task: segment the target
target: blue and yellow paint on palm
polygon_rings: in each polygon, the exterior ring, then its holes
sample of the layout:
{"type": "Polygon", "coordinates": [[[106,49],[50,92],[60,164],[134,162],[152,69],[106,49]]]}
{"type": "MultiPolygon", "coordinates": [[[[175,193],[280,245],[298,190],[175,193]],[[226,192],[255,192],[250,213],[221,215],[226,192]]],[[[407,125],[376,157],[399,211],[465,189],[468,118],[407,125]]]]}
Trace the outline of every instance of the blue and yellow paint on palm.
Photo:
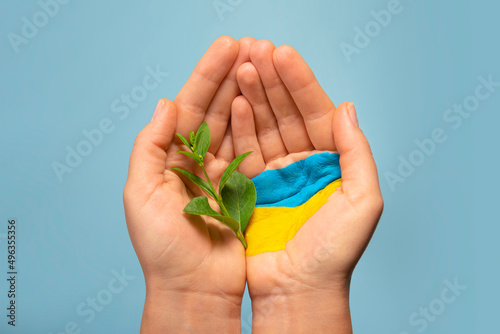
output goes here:
{"type": "Polygon", "coordinates": [[[266,252],[272,252],[284,249],[287,243],[297,232],[304,223],[328,201],[328,197],[341,186],[341,175],[339,161],[339,155],[335,153],[324,152],[315,154],[279,169],[267,170],[252,179],[257,191],[257,204],[245,232],[245,236],[248,246],[246,250],[247,257],[266,252]]]}

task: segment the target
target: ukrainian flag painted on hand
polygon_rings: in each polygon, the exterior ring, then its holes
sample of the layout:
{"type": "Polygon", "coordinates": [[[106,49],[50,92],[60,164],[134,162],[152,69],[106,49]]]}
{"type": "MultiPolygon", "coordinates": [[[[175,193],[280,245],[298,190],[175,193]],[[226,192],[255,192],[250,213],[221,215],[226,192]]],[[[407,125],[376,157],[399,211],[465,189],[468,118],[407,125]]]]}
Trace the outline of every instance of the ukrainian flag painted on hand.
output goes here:
{"type": "Polygon", "coordinates": [[[326,152],[312,155],[303,160],[295,162],[281,169],[267,170],[252,179],[257,191],[257,203],[244,235],[248,245],[246,252],[247,256],[251,256],[266,252],[272,252],[284,249],[286,244],[296,233],[304,223],[328,201],[328,197],[341,186],[341,175],[339,163],[339,154],[326,152]]]}

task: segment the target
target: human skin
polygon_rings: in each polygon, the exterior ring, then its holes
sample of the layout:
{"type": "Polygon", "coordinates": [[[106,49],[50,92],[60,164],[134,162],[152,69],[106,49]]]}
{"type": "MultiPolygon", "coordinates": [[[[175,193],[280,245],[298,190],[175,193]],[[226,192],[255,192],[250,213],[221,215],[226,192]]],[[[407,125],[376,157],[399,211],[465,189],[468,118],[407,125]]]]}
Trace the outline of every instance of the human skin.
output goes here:
{"type": "Polygon", "coordinates": [[[336,109],[302,58],[290,47],[275,48],[270,42],[245,38],[237,41],[224,36],[213,43],[173,102],[165,99],[160,100],[153,120],[138,134],[130,160],[129,174],[124,191],[125,213],[130,236],[143,270],[146,282],[146,299],[140,333],[240,333],[241,300],[247,280],[252,301],[254,333],[352,333],[348,301],[350,277],[376,226],[383,207],[376,170],[368,143],[358,126],[352,104],[342,104],[336,109]],[[261,254],[246,258],[243,247],[232,231],[212,218],[186,215],[182,210],[192,197],[205,195],[187,179],[182,179],[169,168],[179,167],[203,176],[193,161],[175,152],[183,147],[173,134],[178,132],[186,136],[206,120],[212,133],[212,142],[206,158],[206,170],[215,184],[235,154],[254,151],[241,165],[240,171],[252,178],[267,168],[279,168],[319,151],[339,151],[343,185],[330,199],[299,231],[283,251],[261,254]]]}
{"type": "MultiPolygon", "coordinates": [[[[240,91],[236,81],[236,73],[239,65],[249,60],[249,48],[256,41],[250,37],[236,41],[229,37],[221,37],[214,42],[199,62],[174,101],[163,99],[159,102],[152,120],[137,136],[130,158],[129,172],[123,195],[126,219],[131,240],[143,270],[146,284],[146,297],[140,333],[237,333],[241,331],[240,321],[241,303],[246,281],[246,261],[244,247],[229,228],[210,217],[189,215],[183,212],[183,208],[193,197],[205,195],[187,179],[182,179],[170,167],[179,167],[202,176],[201,170],[194,161],[178,153],[182,143],[173,135],[177,132],[187,137],[190,131],[195,131],[203,121],[207,122],[211,131],[211,144],[205,160],[205,168],[212,181],[217,183],[226,167],[234,158],[234,148],[229,123],[231,104],[240,91]]],[[[212,207],[216,208],[215,202],[211,202],[212,207]]]]}
{"type": "Polygon", "coordinates": [[[359,127],[355,108],[352,103],[343,103],[336,108],[319,84],[311,70],[295,49],[288,46],[275,47],[270,41],[258,41],[252,45],[250,52],[250,62],[241,65],[236,76],[243,95],[233,101],[231,118],[235,155],[250,151],[254,152],[240,165],[240,171],[250,177],[254,177],[266,169],[282,167],[320,151],[337,151],[340,155],[340,164],[342,172],[342,186],[329,197],[329,201],[307,221],[281,251],[262,253],[247,258],[247,278],[253,313],[253,333],[352,333],[349,305],[349,288],[351,276],[355,266],[365,249],[376,227],[383,209],[383,201],[379,186],[376,166],[367,140],[359,127]]]}

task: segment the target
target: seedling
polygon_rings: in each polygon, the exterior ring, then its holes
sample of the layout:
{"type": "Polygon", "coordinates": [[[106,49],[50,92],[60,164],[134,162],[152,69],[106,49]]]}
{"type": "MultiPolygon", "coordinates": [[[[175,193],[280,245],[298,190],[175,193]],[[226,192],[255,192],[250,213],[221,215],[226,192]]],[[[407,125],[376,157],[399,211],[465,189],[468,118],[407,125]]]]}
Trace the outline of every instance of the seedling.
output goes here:
{"type": "Polygon", "coordinates": [[[198,176],[179,168],[172,168],[187,177],[215,200],[220,208],[221,214],[211,208],[206,196],[195,197],[184,207],[184,212],[195,215],[206,215],[214,218],[223,223],[231,229],[246,248],[247,246],[244,238],[243,233],[253,212],[256,202],[256,190],[253,182],[244,175],[236,171],[241,162],[252,152],[245,153],[235,158],[228,166],[222,175],[217,192],[214,187],[204,167],[204,159],[210,145],[210,130],[206,122],[202,122],[196,133],[190,131],[189,140],[180,134],[176,134],[184,144],[190,151],[177,150],[177,152],[185,155],[195,160],[201,168],[206,179],[206,181],[198,176]]]}

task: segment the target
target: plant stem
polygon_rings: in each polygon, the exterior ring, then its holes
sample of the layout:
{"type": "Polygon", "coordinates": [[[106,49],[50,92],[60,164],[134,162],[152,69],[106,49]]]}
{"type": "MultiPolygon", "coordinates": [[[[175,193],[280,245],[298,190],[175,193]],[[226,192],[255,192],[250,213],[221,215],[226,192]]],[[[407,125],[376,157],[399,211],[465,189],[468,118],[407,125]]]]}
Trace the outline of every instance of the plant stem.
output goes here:
{"type": "MultiPolygon", "coordinates": [[[[205,169],[203,164],[201,164],[200,167],[201,167],[204,174],[213,192],[213,193],[217,195],[217,193],[214,188],[213,184],[211,182],[210,178],[209,178],[207,173],[205,169]]],[[[217,202],[218,199],[219,198],[215,198],[217,202]]]]}
{"type": "Polygon", "coordinates": [[[221,196],[216,192],[212,183],[203,165],[201,165],[201,167],[209,185],[216,196],[215,200],[221,209],[222,212],[224,216],[230,217],[229,213],[228,212],[223,203],[221,196]]]}
{"type": "Polygon", "coordinates": [[[244,246],[245,250],[247,247],[247,245],[243,235],[241,231],[240,231],[236,232],[236,234],[237,238],[241,241],[244,246]]]}
{"type": "MultiPolygon", "coordinates": [[[[228,216],[226,217],[231,217],[228,212],[223,203],[222,198],[215,190],[215,189],[204,167],[203,163],[200,165],[208,183],[216,197],[215,200],[221,209],[223,215],[228,216]]],[[[247,245],[241,230],[235,232],[237,237],[242,243],[244,246],[246,250],[247,246],[247,245]]],[[[241,225],[239,228],[241,229],[241,225]]]]}
{"type": "Polygon", "coordinates": [[[228,212],[223,203],[222,198],[220,198],[217,202],[220,207],[222,212],[224,213],[222,214],[228,217],[231,217],[228,212]]]}

